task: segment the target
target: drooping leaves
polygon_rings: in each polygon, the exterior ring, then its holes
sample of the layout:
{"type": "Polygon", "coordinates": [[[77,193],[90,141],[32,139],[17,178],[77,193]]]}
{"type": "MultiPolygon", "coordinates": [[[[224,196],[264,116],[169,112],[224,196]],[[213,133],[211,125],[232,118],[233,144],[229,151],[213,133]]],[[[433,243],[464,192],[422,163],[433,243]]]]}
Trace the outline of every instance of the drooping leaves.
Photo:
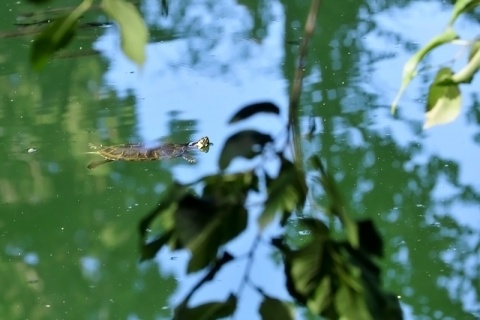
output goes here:
{"type": "Polygon", "coordinates": [[[282,162],[279,173],[277,178],[271,181],[267,187],[268,196],[264,205],[264,209],[258,220],[259,226],[264,229],[275,217],[278,212],[282,212],[282,224],[286,222],[291,213],[296,209],[301,208],[304,204],[306,199],[307,189],[304,176],[296,167],[292,162],[280,156],[282,162]]]}
{"type": "Polygon", "coordinates": [[[239,121],[244,120],[258,113],[269,113],[278,115],[280,113],[280,109],[275,105],[273,103],[267,102],[260,102],[262,103],[257,103],[246,106],[241,109],[233,116],[229,122],[231,124],[239,121]]]}
{"type": "Polygon", "coordinates": [[[399,91],[392,104],[391,108],[391,112],[394,113],[401,97],[406,88],[410,82],[416,75],[416,70],[418,65],[423,59],[427,54],[437,47],[452,41],[458,37],[456,33],[453,29],[449,27],[444,32],[439,35],[435,37],[426,45],[410,58],[404,66],[403,70],[402,83],[399,91]]]}
{"type": "Polygon", "coordinates": [[[307,306],[311,312],[328,318],[337,319],[341,318],[365,320],[376,319],[386,319],[385,315],[393,310],[398,313],[398,309],[393,308],[389,312],[385,307],[389,298],[380,288],[380,270],[363,249],[355,249],[347,242],[334,240],[323,222],[315,219],[306,219],[305,226],[310,230],[311,240],[303,246],[294,250],[288,247],[285,243],[278,240],[273,243],[283,254],[288,291],[297,301],[307,306]]]}
{"type": "Polygon", "coordinates": [[[229,137],[225,143],[219,161],[219,166],[221,170],[226,169],[234,158],[239,157],[243,157],[249,159],[251,159],[260,154],[261,154],[265,145],[273,141],[272,136],[253,130],[244,130],[246,131],[241,131],[229,137]]]}
{"type": "Polygon", "coordinates": [[[461,98],[460,91],[457,84],[453,83],[448,83],[447,79],[452,77],[452,70],[446,67],[439,70],[433,83],[430,87],[429,92],[426,109],[426,119],[423,128],[427,129],[436,125],[448,123],[456,119],[460,112],[461,104],[461,98]]]}
{"type": "Polygon", "coordinates": [[[223,318],[227,317],[231,315],[235,312],[237,304],[237,299],[235,295],[231,294],[227,300],[222,302],[211,302],[200,305],[192,308],[188,307],[184,304],[182,304],[175,309],[174,320],[189,320],[193,319],[198,320],[211,320],[223,318]]]}
{"type": "Polygon", "coordinates": [[[270,296],[265,296],[260,306],[259,312],[261,316],[262,320],[294,320],[292,309],[284,302],[278,299],[269,297],[270,296]]]}
{"type": "Polygon", "coordinates": [[[204,187],[202,195],[194,196],[188,190],[187,186],[175,184],[167,191],[157,207],[146,217],[142,221],[140,225],[140,233],[142,237],[142,260],[152,258],[168,242],[173,250],[188,249],[192,255],[188,267],[188,272],[195,272],[208,266],[216,260],[219,248],[223,245],[236,237],[246,228],[248,216],[244,205],[247,195],[250,190],[258,189],[258,178],[252,170],[247,172],[229,175],[215,175],[203,178],[204,187]],[[161,216],[163,233],[153,240],[146,242],[147,231],[155,220],[161,216]]]}
{"type": "Polygon", "coordinates": [[[76,31],[76,25],[78,20],[90,7],[92,3],[92,0],[84,0],[81,4],[68,14],[60,18],[47,26],[44,30],[35,40],[32,46],[30,59],[33,67],[36,71],[40,71],[46,64],[48,60],[54,53],[67,45],[72,39],[76,31]]]}
{"type": "Polygon", "coordinates": [[[148,39],[148,31],[144,21],[138,11],[133,4],[124,0],[102,0],[102,7],[108,16],[116,22],[119,26],[121,34],[122,49],[126,56],[140,66],[142,66],[145,60],[145,49],[148,39]]]}

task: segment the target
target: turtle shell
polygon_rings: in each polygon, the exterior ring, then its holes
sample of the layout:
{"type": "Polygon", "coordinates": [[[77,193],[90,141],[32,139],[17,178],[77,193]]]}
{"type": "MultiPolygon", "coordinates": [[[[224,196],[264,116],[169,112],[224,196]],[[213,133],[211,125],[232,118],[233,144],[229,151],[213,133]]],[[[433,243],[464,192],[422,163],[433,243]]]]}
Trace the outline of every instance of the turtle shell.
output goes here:
{"type": "Polygon", "coordinates": [[[155,148],[147,148],[141,145],[120,145],[104,147],[92,153],[100,155],[106,159],[114,161],[118,160],[129,161],[143,161],[165,159],[179,157],[183,155],[189,146],[184,145],[167,143],[155,148]]]}

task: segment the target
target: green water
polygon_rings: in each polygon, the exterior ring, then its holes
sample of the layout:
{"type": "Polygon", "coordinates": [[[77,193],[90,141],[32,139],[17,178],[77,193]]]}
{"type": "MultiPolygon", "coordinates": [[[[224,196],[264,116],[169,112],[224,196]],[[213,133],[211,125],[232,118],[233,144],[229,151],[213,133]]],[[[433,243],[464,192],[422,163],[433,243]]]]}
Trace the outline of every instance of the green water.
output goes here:
{"type": "MultiPolygon", "coordinates": [[[[0,319],[161,319],[171,317],[172,294],[182,289],[183,277],[171,269],[185,269],[169,254],[154,262],[139,264],[137,223],[157,202],[160,193],[174,178],[187,181],[217,170],[218,151],[231,132],[225,122],[241,106],[259,100],[275,101],[286,112],[288,85],[294,70],[298,42],[309,2],[252,2],[232,3],[210,11],[213,1],[181,8],[171,3],[170,18],[176,23],[161,32],[154,14],[159,2],[146,3],[153,35],[146,68],[141,72],[118,56],[118,36],[113,28],[92,27],[80,30],[75,41],[38,74],[30,70],[28,52],[34,30],[14,25],[23,13],[41,10],[11,0],[0,3],[0,132],[0,260],[0,319]],[[165,137],[182,142],[207,134],[216,145],[193,166],[179,160],[136,164],[115,162],[90,171],[85,167],[96,156],[87,154],[89,143],[100,144],[120,143],[165,137]],[[204,21],[184,16],[188,9],[200,16],[221,15],[225,20],[204,21]],[[94,52],[90,48],[104,45],[109,48],[94,52]],[[187,39],[186,43],[178,45],[178,40],[187,39]]],[[[322,157],[337,180],[352,216],[374,218],[385,240],[384,277],[387,288],[401,297],[406,319],[473,319],[479,303],[478,220],[479,189],[477,164],[471,159],[478,155],[478,92],[466,89],[466,110],[457,124],[428,133],[421,133],[422,109],[418,96],[428,88],[425,82],[417,81],[403,102],[398,119],[390,117],[388,107],[399,84],[401,67],[412,45],[415,21],[402,34],[384,20],[401,18],[396,10],[418,18],[418,7],[408,2],[347,1],[343,6],[326,1],[321,8],[318,27],[311,45],[301,111],[302,132],[307,133],[312,122],[316,124],[310,139],[301,141],[305,156],[316,153],[322,157]]],[[[251,125],[276,131],[275,123],[261,118],[251,125]]],[[[90,12],[84,21],[105,21],[98,12],[90,12]]],[[[54,4],[61,7],[77,3],[66,1],[54,4]]],[[[249,163],[238,162],[236,168],[245,169],[249,163]]],[[[408,25],[394,19],[392,25],[408,25]]],[[[424,41],[435,34],[425,33],[424,41]]],[[[443,9],[431,4],[438,13],[443,9]]]]}

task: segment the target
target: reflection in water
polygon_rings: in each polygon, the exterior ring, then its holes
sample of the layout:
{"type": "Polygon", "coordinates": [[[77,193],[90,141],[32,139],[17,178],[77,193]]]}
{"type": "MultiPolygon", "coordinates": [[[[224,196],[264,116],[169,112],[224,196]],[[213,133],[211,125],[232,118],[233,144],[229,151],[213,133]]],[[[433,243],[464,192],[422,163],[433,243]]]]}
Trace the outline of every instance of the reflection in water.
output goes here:
{"type": "MultiPolygon", "coordinates": [[[[34,75],[26,64],[30,39],[4,39],[0,42],[2,70],[0,77],[0,151],[4,158],[0,172],[0,246],[4,263],[0,264],[3,299],[7,306],[0,315],[4,319],[34,318],[38,319],[69,318],[72,314],[85,319],[106,319],[135,317],[146,319],[170,317],[169,309],[161,309],[190,289],[190,279],[183,279],[183,256],[171,261],[168,252],[160,255],[158,266],[138,265],[136,225],[173,178],[191,181],[201,175],[215,171],[218,147],[200,160],[198,165],[188,167],[165,163],[151,163],[133,166],[118,163],[89,174],[85,168],[89,143],[117,144],[127,141],[151,141],[162,136],[172,136],[181,141],[208,134],[213,141],[221,143],[231,130],[224,125],[237,107],[256,101],[271,101],[286,107],[286,88],[295,64],[295,40],[299,39],[308,1],[272,1],[236,3],[201,2],[186,6],[172,1],[168,17],[160,18],[157,1],[145,1],[147,20],[159,29],[152,32],[160,40],[149,43],[147,64],[140,72],[120,54],[117,29],[106,29],[94,46],[108,59],[109,68],[103,81],[104,63],[94,56],[51,62],[44,73],[34,75]],[[39,151],[27,154],[28,148],[35,148],[39,151]]],[[[319,153],[337,179],[351,214],[374,218],[386,241],[385,280],[389,290],[399,293],[407,319],[464,319],[479,311],[479,221],[478,146],[479,138],[478,94],[467,91],[478,86],[478,80],[462,92],[466,101],[465,116],[452,125],[421,133],[422,104],[417,101],[427,91],[421,79],[415,81],[403,100],[398,121],[391,118],[388,107],[398,87],[402,65],[417,43],[425,43],[448,19],[448,11],[433,3],[352,1],[346,7],[325,1],[308,63],[309,69],[303,101],[303,128],[308,128],[311,117],[317,126],[303,146],[306,154],[319,153]],[[425,22],[424,16],[435,16],[437,20],[425,22]]],[[[0,26],[7,31],[23,5],[4,0],[0,26]]],[[[283,280],[268,273],[276,267],[267,259],[254,273],[260,278],[273,277],[275,285],[283,280]]],[[[231,283],[226,276],[204,295],[210,300],[231,283]]],[[[278,127],[265,118],[255,118],[249,125],[277,132],[278,127]]],[[[431,58],[433,67],[451,57],[450,51],[431,58]]],[[[92,37],[78,39],[74,47],[90,48],[92,37]]],[[[253,293],[247,293],[246,301],[255,305],[253,293]]],[[[253,319],[257,310],[243,311],[253,319]]],[[[238,163],[236,169],[243,169],[248,163],[238,163]]],[[[298,241],[302,241],[302,230],[297,230],[298,241]]],[[[258,261],[272,253],[262,252],[258,261]]]]}

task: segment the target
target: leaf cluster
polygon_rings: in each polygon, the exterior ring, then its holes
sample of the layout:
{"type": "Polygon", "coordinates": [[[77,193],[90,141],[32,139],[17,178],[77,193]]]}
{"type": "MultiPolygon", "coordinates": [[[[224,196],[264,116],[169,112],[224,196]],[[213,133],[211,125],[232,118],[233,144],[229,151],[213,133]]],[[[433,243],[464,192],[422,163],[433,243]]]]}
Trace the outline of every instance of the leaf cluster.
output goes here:
{"type": "MultiPolygon", "coordinates": [[[[303,173],[279,151],[274,153],[281,164],[277,176],[269,176],[263,168],[230,174],[223,173],[205,177],[191,184],[174,184],[164,194],[157,207],[143,219],[140,225],[142,260],[153,258],[163,246],[167,245],[173,250],[188,250],[191,255],[187,269],[189,273],[207,269],[207,273],[175,309],[175,319],[217,319],[234,314],[241,292],[232,293],[223,301],[209,302],[192,308],[188,303],[192,295],[230,262],[239,259],[225,250],[224,245],[241,235],[247,226],[248,212],[247,198],[250,194],[265,190],[267,195],[257,221],[260,231],[273,224],[285,225],[294,212],[302,210],[308,194],[308,187],[303,173]],[[149,231],[156,220],[160,220],[163,231],[152,238],[149,231]],[[197,195],[190,190],[193,185],[201,185],[201,190],[197,195]]],[[[316,314],[333,319],[402,319],[401,312],[396,298],[381,289],[380,270],[375,261],[384,253],[382,239],[371,220],[353,221],[346,213],[339,191],[318,157],[313,157],[310,163],[318,176],[316,184],[323,187],[330,202],[326,212],[317,213],[340,221],[344,227],[346,239],[336,239],[324,222],[316,216],[300,220],[311,236],[311,241],[299,248],[289,247],[286,235],[266,241],[282,254],[287,289],[296,302],[316,314]]],[[[223,169],[228,168],[234,158],[240,157],[251,159],[262,156],[273,139],[269,134],[252,130],[245,130],[232,134],[223,147],[218,165],[223,169]]],[[[268,295],[250,280],[246,269],[245,281],[264,297],[259,312],[263,319],[293,319],[291,304],[268,295]]],[[[276,116],[279,112],[277,107],[269,103],[259,103],[245,107],[232,117],[232,122],[240,121],[260,113],[268,113],[276,116]]],[[[253,259],[252,253],[247,259],[253,259]]]]}
{"type": "MultiPolygon", "coordinates": [[[[424,123],[424,129],[438,125],[448,123],[456,119],[459,115],[462,103],[461,94],[459,87],[460,84],[470,83],[480,68],[480,39],[475,39],[469,42],[469,52],[467,64],[458,71],[454,73],[450,67],[444,67],[440,68],[432,84],[430,85],[426,107],[426,119],[424,123]]],[[[432,39],[406,62],[403,69],[402,83],[398,93],[391,107],[391,112],[394,113],[401,97],[410,82],[417,74],[417,67],[424,58],[435,49],[440,46],[458,41],[459,37],[457,33],[453,30],[453,25],[459,16],[473,10],[480,5],[480,0],[457,0],[454,6],[452,14],[449,23],[443,32],[432,39]]]]}
{"type": "MultiPolygon", "coordinates": [[[[77,7],[60,17],[50,19],[48,23],[40,34],[36,38],[31,48],[31,63],[34,69],[38,71],[44,68],[48,61],[55,53],[69,44],[76,34],[78,21],[86,12],[92,9],[93,5],[93,0],[83,0],[77,7]]],[[[122,49],[127,57],[140,66],[145,62],[145,49],[148,39],[148,31],[144,21],[137,9],[132,3],[125,0],[102,0],[100,6],[104,13],[117,24],[120,30],[122,49]]],[[[30,0],[36,3],[46,2],[44,0],[30,0]]]]}

